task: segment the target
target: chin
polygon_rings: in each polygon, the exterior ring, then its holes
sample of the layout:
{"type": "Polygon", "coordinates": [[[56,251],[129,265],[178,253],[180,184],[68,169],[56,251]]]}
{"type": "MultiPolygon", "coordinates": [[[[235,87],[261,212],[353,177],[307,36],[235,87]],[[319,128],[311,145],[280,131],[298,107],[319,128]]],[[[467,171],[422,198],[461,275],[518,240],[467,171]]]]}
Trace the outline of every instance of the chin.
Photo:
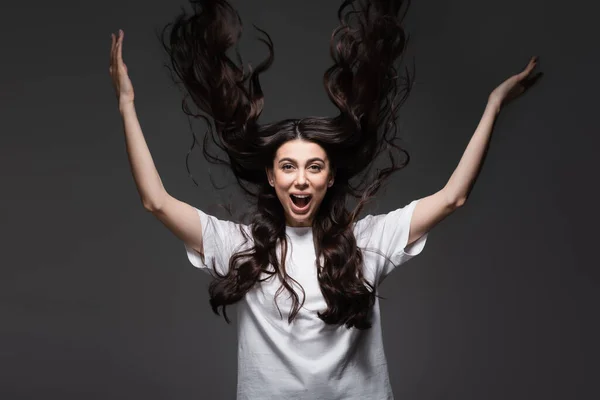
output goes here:
{"type": "Polygon", "coordinates": [[[309,214],[301,216],[297,216],[290,212],[290,214],[288,214],[288,226],[290,221],[294,224],[292,225],[297,225],[310,226],[312,223],[312,214],[309,214]]]}

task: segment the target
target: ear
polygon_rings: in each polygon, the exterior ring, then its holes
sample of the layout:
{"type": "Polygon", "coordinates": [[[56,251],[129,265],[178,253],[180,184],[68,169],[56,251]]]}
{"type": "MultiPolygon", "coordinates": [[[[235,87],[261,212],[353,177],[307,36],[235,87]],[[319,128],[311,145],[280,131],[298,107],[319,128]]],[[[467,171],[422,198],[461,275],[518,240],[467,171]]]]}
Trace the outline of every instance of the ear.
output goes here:
{"type": "Polygon", "coordinates": [[[267,177],[267,179],[270,185],[273,186],[274,186],[274,178],[272,168],[270,168],[266,167],[265,170],[267,177]]]}

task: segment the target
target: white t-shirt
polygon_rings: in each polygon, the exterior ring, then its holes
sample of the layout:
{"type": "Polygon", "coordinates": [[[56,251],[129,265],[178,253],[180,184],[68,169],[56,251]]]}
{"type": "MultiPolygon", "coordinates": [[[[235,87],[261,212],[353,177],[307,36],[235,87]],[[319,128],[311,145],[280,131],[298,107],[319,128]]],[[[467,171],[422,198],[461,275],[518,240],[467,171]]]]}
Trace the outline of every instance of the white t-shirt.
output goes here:
{"type": "MultiPolygon", "coordinates": [[[[273,298],[281,283],[276,276],[255,286],[237,305],[238,327],[238,365],[237,400],[321,400],[350,399],[389,400],[393,398],[383,346],[379,302],[376,298],[371,320],[372,328],[365,330],[328,325],[318,318],[317,312],[327,308],[317,280],[316,260],[311,227],[287,227],[286,231],[289,241],[285,270],[304,288],[305,301],[292,324],[287,323],[293,301],[285,288],[277,298],[278,310],[273,298]]],[[[363,252],[364,276],[376,289],[386,276],[397,266],[419,254],[424,248],[428,233],[407,247],[410,223],[418,199],[406,206],[386,214],[367,216],[355,223],[354,232],[358,246],[363,252]],[[389,256],[391,263],[385,260],[381,253],[389,256]]],[[[230,256],[240,249],[252,245],[239,246],[244,240],[237,223],[217,219],[197,209],[202,224],[205,265],[197,252],[185,245],[188,258],[193,265],[210,273],[213,259],[219,272],[225,273],[230,256]]],[[[291,282],[301,302],[304,293],[291,282]]],[[[251,240],[249,226],[243,226],[251,240]]]]}

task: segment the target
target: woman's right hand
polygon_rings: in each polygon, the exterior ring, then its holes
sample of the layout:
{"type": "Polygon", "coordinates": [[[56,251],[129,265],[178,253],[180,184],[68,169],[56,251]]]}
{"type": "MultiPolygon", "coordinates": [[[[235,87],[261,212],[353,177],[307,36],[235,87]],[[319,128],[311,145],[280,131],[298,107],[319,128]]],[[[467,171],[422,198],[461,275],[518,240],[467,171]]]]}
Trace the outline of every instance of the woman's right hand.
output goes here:
{"type": "Polygon", "coordinates": [[[132,84],[127,72],[127,68],[123,61],[122,54],[122,49],[124,33],[121,29],[117,35],[111,33],[112,43],[110,57],[110,62],[109,71],[111,75],[119,106],[129,103],[133,103],[134,97],[134,92],[132,84]]]}

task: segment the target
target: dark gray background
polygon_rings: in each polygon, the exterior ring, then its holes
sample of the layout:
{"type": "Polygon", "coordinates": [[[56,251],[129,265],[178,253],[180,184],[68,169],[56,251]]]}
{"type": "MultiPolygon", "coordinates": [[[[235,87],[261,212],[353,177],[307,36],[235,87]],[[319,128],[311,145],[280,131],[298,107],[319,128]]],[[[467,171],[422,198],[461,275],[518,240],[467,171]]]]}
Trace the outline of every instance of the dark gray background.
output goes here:
{"type": "MultiPolygon", "coordinates": [[[[192,138],[180,106],[181,93],[171,82],[154,31],[173,19],[185,2],[115,0],[100,2],[4,2],[0,16],[2,30],[0,170],[2,174],[0,314],[0,398],[5,399],[53,398],[68,399],[234,399],[236,378],[236,329],[211,312],[208,305],[208,276],[188,263],[182,243],[143,209],[129,169],[120,118],[108,71],[110,33],[125,29],[124,57],[135,87],[137,112],[154,159],[168,192],[182,200],[218,215],[212,204],[229,199],[230,191],[217,192],[209,185],[207,164],[197,151],[190,165],[200,189],[187,177],[184,160],[192,138]]],[[[384,338],[393,390],[397,399],[598,399],[598,263],[593,252],[597,249],[598,71],[600,66],[594,2],[503,1],[475,0],[455,2],[414,1],[406,25],[413,38],[408,54],[415,57],[417,81],[410,99],[401,112],[400,127],[412,159],[408,167],[393,177],[372,212],[386,212],[441,189],[453,172],[481,116],[489,93],[502,81],[523,68],[531,55],[540,55],[539,69],[546,73],[537,86],[500,113],[486,162],[466,205],[431,231],[424,253],[394,272],[382,286],[384,338]]],[[[252,22],[271,33],[275,43],[276,61],[270,72],[262,78],[267,99],[262,121],[309,115],[332,115],[335,111],[322,90],[322,73],[330,65],[328,47],[339,1],[234,1],[246,25],[242,51],[248,61],[259,61],[267,52],[253,37],[252,22]]]]}

